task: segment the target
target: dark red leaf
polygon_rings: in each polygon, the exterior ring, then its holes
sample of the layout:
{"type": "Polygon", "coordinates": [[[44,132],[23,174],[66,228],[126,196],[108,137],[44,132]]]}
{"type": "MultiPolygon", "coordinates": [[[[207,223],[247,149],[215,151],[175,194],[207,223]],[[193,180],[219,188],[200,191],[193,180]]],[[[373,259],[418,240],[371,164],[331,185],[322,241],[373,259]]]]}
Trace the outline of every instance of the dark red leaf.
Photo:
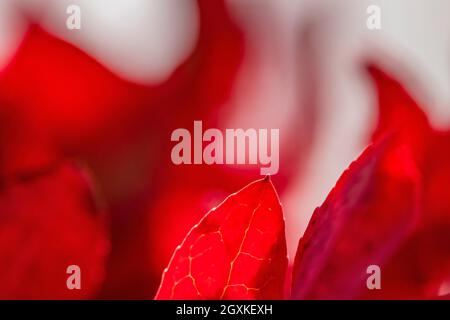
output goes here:
{"type": "Polygon", "coordinates": [[[283,295],[283,289],[287,263],[287,258],[283,215],[277,194],[270,180],[267,178],[250,184],[238,192],[230,196],[221,204],[212,210],[190,231],[181,245],[176,249],[167,269],[164,271],[161,284],[155,299],[281,299],[283,295]]]}
{"type": "Polygon", "coordinates": [[[390,260],[383,268],[383,277],[385,285],[383,290],[366,293],[365,298],[411,298],[416,299],[437,297],[441,287],[446,285],[450,276],[450,194],[448,187],[448,182],[450,178],[450,132],[439,132],[431,127],[427,118],[421,108],[399,82],[373,65],[370,70],[378,89],[380,118],[375,138],[388,131],[396,131],[402,142],[408,144],[412,149],[421,174],[422,197],[420,200],[423,205],[418,226],[414,232],[408,237],[390,260]]]}
{"type": "Polygon", "coordinates": [[[418,212],[419,176],[409,149],[390,138],[367,149],[349,168],[341,177],[321,207],[316,209],[304,235],[300,240],[294,266],[292,297],[296,299],[330,299],[334,298],[345,299],[358,297],[366,289],[367,267],[374,264],[382,266],[398,247],[415,225],[418,212]]]}
{"type": "Polygon", "coordinates": [[[108,251],[105,217],[96,207],[90,186],[83,172],[71,165],[65,165],[48,172],[42,172],[37,176],[24,178],[14,181],[2,181],[0,189],[0,299],[64,299],[92,297],[100,287],[104,274],[104,267],[108,251]],[[81,290],[68,290],[66,283],[69,276],[66,272],[69,265],[78,265],[81,269],[81,290]]]}

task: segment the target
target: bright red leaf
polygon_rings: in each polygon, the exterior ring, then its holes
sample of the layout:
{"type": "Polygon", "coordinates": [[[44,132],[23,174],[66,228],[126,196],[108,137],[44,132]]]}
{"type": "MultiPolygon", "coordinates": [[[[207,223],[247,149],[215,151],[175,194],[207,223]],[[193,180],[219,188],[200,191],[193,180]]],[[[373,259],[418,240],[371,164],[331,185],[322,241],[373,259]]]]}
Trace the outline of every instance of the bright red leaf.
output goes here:
{"type": "Polygon", "coordinates": [[[395,251],[403,240],[415,226],[418,211],[419,177],[411,153],[407,147],[390,138],[367,149],[349,168],[341,177],[321,207],[316,209],[304,235],[300,240],[294,266],[292,297],[296,299],[345,299],[356,298],[366,289],[367,267],[371,265],[383,265],[395,251]]]}
{"type": "Polygon", "coordinates": [[[97,207],[89,184],[84,173],[72,165],[62,165],[51,170],[42,172],[35,176],[21,178],[14,181],[1,181],[0,190],[0,299],[57,299],[90,298],[98,291],[104,276],[104,270],[108,249],[105,216],[97,207]],[[78,265],[81,270],[81,290],[69,290],[66,284],[68,276],[67,267],[71,265],[78,265]]]}
{"type": "MultiPolygon", "coordinates": [[[[161,160],[170,163],[163,168],[159,166],[151,178],[154,188],[149,202],[150,222],[149,242],[152,262],[152,271],[159,281],[160,274],[172,254],[174,247],[181,242],[186,234],[210,207],[245,184],[259,174],[259,165],[209,165],[179,166],[171,163],[169,156],[174,143],[166,139],[174,128],[192,128],[194,120],[202,119],[204,128],[217,128],[224,131],[228,128],[226,118],[231,114],[240,114],[241,110],[236,109],[236,94],[233,90],[236,86],[236,75],[242,72],[246,75],[248,67],[252,68],[252,42],[246,41],[245,33],[235,19],[226,1],[199,0],[199,5],[201,22],[198,48],[188,66],[200,69],[189,82],[191,85],[186,92],[172,96],[179,102],[174,105],[179,107],[173,109],[177,117],[167,117],[166,109],[160,108],[165,112],[154,126],[158,125],[172,119],[173,123],[155,131],[160,137],[159,141],[168,141],[161,160]],[[189,188],[178,182],[189,181],[189,188]],[[166,233],[167,228],[172,232],[166,233]],[[166,212],[163,216],[159,212],[166,212]]],[[[302,35],[298,53],[303,66],[299,75],[301,80],[299,90],[304,85],[304,94],[299,95],[296,113],[291,116],[289,124],[283,124],[280,142],[279,171],[272,178],[277,187],[277,191],[281,196],[293,178],[299,178],[315,135],[316,118],[318,110],[318,88],[316,52],[311,48],[316,30],[312,27],[302,35]]],[[[246,120],[242,119],[237,125],[247,128],[246,120]]],[[[271,128],[270,122],[261,127],[271,128]]]]}
{"type": "Polygon", "coordinates": [[[78,147],[83,143],[89,145],[90,141],[98,142],[99,135],[113,135],[115,129],[124,127],[124,123],[130,122],[144,103],[148,95],[149,88],[131,83],[121,79],[87,54],[74,46],[48,33],[37,25],[31,25],[15,55],[4,70],[0,70],[0,109],[3,114],[8,114],[9,119],[18,123],[26,121],[41,135],[45,134],[51,137],[51,142],[60,146],[78,147]]]}
{"type": "Polygon", "coordinates": [[[388,133],[395,132],[403,136],[401,137],[412,146],[423,148],[424,140],[430,128],[428,120],[424,112],[403,86],[395,79],[374,65],[370,65],[368,68],[369,73],[374,81],[377,94],[378,104],[378,124],[374,136],[375,140],[388,133]]]}
{"type": "Polygon", "coordinates": [[[167,269],[164,271],[161,284],[155,299],[281,299],[283,295],[283,289],[287,263],[287,258],[283,215],[277,194],[268,177],[250,184],[238,192],[230,196],[221,204],[209,212],[188,234],[182,243],[175,251],[167,269]]]}

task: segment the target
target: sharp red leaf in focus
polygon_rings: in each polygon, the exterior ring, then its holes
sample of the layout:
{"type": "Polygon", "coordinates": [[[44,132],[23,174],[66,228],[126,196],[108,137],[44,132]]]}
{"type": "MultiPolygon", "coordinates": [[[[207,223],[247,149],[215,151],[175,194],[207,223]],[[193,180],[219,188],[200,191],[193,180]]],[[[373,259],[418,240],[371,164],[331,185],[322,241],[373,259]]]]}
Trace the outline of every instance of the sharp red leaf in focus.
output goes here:
{"type": "Polygon", "coordinates": [[[23,177],[14,181],[1,181],[0,190],[0,299],[76,299],[93,297],[100,287],[104,276],[104,268],[108,251],[107,234],[104,214],[97,209],[90,186],[83,172],[71,164],[66,164],[30,177],[23,177]],[[66,268],[71,265],[78,265],[81,271],[81,289],[69,290],[66,283],[69,276],[66,268]]]}
{"type": "Polygon", "coordinates": [[[238,192],[226,198],[224,202],[212,210],[195,226],[190,231],[182,243],[175,251],[169,264],[163,275],[161,284],[155,299],[283,299],[284,280],[287,266],[287,257],[283,216],[277,193],[268,177],[250,184],[238,192]]]}
{"type": "Polygon", "coordinates": [[[388,138],[367,149],[349,168],[341,177],[321,207],[316,209],[304,235],[300,240],[293,270],[293,280],[292,297],[296,299],[344,299],[357,298],[366,287],[367,267],[371,265],[382,265],[395,251],[403,240],[414,227],[419,207],[418,198],[418,173],[410,151],[405,145],[397,143],[396,139],[388,138]]]}

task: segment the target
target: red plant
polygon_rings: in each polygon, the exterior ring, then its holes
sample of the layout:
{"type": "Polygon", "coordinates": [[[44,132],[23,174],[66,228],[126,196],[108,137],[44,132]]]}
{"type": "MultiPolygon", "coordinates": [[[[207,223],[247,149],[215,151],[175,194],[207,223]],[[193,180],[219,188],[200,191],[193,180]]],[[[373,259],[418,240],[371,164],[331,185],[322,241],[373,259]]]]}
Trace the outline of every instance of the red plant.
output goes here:
{"type": "MultiPolygon", "coordinates": [[[[148,221],[154,213],[152,208],[148,209],[149,203],[158,207],[157,200],[174,191],[176,184],[165,186],[173,173],[170,166],[162,167],[157,164],[166,161],[170,151],[170,133],[173,128],[188,125],[194,119],[203,119],[206,123],[216,126],[219,110],[228,98],[243,57],[244,40],[242,31],[231,17],[225,1],[198,0],[200,26],[197,44],[192,53],[165,82],[157,85],[138,85],[120,78],[95,59],[73,45],[49,33],[36,24],[31,24],[14,56],[0,73],[0,181],[38,172],[68,158],[84,161],[92,169],[108,204],[113,249],[107,263],[106,281],[102,291],[109,297],[129,297],[148,298],[157,286],[161,269],[173,247],[172,239],[177,237],[177,232],[156,234],[160,245],[156,254],[142,254],[155,250],[148,238],[156,233],[148,221]],[[138,248],[136,242],[142,243],[138,248]]],[[[189,216],[171,211],[166,214],[179,220],[189,216]]],[[[180,222],[180,237],[185,233],[184,224],[180,222]]],[[[190,170],[183,179],[192,179],[190,170]]]]}
{"type": "MultiPolygon", "coordinates": [[[[383,266],[416,224],[419,211],[419,176],[408,147],[392,139],[388,139],[368,148],[349,168],[342,176],[321,207],[315,211],[304,235],[300,240],[294,267],[292,297],[297,299],[312,298],[326,299],[331,298],[357,298],[359,294],[366,291],[367,267],[371,265],[383,266]]],[[[383,282],[383,291],[390,285],[383,282]]]]}
{"type": "Polygon", "coordinates": [[[109,239],[105,214],[98,206],[94,199],[91,187],[83,171],[71,164],[64,164],[44,172],[14,180],[2,181],[0,192],[0,299],[74,299],[87,298],[99,292],[105,273],[104,267],[109,250],[109,239]],[[78,265],[82,271],[82,282],[83,290],[68,290],[66,283],[68,276],[66,270],[69,265],[78,265]]]}
{"type": "Polygon", "coordinates": [[[162,282],[155,299],[279,299],[283,297],[283,290],[284,280],[287,264],[287,258],[283,216],[278,197],[268,177],[263,180],[256,181],[238,192],[230,196],[216,208],[212,209],[189,233],[181,245],[176,250],[167,268],[164,272],[162,282]]]}
{"type": "MultiPolygon", "coordinates": [[[[87,54],[36,26],[31,26],[17,52],[6,68],[0,71],[0,263],[0,298],[55,298],[130,297],[147,298],[152,296],[162,268],[174,247],[207,207],[250,179],[258,170],[253,166],[240,171],[226,166],[162,166],[170,153],[169,135],[174,128],[190,126],[193,120],[201,119],[209,127],[221,127],[221,116],[231,110],[226,109],[246,52],[246,35],[229,13],[225,1],[198,0],[200,23],[198,42],[193,52],[164,84],[156,85],[137,85],[119,78],[87,54]],[[93,168],[108,204],[108,216],[99,207],[86,171],[66,163],[67,158],[81,159],[93,168]],[[67,290],[65,269],[74,263],[83,269],[83,291],[67,290]]],[[[450,132],[435,131],[418,105],[398,81],[371,65],[369,71],[375,81],[379,99],[379,121],[370,145],[342,176],[321,206],[317,208],[298,246],[297,254],[292,264],[292,289],[285,289],[287,262],[283,215],[275,189],[268,179],[255,182],[229,197],[218,207],[207,214],[188,234],[171,259],[156,295],[156,299],[272,299],[291,298],[298,299],[449,298],[447,287],[450,280],[450,132]],[[382,290],[367,290],[367,266],[380,265],[382,273],[382,290]]],[[[273,180],[281,192],[298,168],[306,138],[285,134],[280,172],[273,180]]],[[[315,82],[311,71],[306,74],[309,96],[304,103],[314,110],[315,82]]],[[[294,121],[289,125],[295,128],[299,122],[294,121]]],[[[314,131],[312,124],[304,132],[314,131]]]]}
{"type": "MultiPolygon", "coordinates": [[[[423,112],[400,84],[372,65],[369,70],[378,88],[380,112],[378,126],[371,145],[342,175],[322,206],[316,209],[304,235],[300,240],[293,268],[292,299],[416,298],[423,299],[444,297],[440,290],[450,279],[450,195],[446,185],[450,179],[450,133],[439,132],[431,128],[423,112]],[[367,268],[372,265],[380,266],[383,275],[382,290],[369,290],[366,284],[367,268]]],[[[260,192],[249,192],[265,182],[260,181],[251,184],[226,200],[217,210],[212,210],[191,231],[175,253],[163,277],[156,299],[280,298],[285,275],[284,245],[273,246],[274,243],[284,243],[281,219],[281,206],[272,216],[273,222],[255,237],[242,237],[242,230],[250,230],[254,236],[253,220],[249,223],[249,215],[256,205],[265,206],[260,192]],[[263,282],[268,280],[278,290],[266,292],[260,289],[263,282]],[[267,268],[263,261],[275,263],[278,274],[267,268]],[[254,204],[236,211],[236,203],[254,204]],[[247,249],[237,249],[237,243],[244,244],[247,249]],[[236,291],[230,291],[230,283],[235,286],[236,291]],[[258,282],[253,291],[248,288],[258,282]],[[231,230],[225,234],[220,230],[231,230]]]]}

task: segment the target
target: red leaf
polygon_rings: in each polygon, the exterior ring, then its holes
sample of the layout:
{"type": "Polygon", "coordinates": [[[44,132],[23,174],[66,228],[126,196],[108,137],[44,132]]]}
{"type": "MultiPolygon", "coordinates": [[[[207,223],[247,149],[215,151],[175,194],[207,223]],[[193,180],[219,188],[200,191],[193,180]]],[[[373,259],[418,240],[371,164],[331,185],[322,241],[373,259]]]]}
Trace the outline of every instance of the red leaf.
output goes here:
{"type": "Polygon", "coordinates": [[[418,208],[418,174],[409,149],[404,145],[395,143],[392,139],[383,141],[367,149],[349,168],[341,177],[321,207],[316,209],[304,235],[300,241],[294,265],[292,297],[298,299],[327,299],[334,298],[345,299],[357,297],[366,288],[367,268],[371,264],[382,265],[393,254],[401,242],[415,225],[418,208]]]}
{"type": "Polygon", "coordinates": [[[74,46],[48,33],[37,25],[32,25],[28,30],[22,42],[13,58],[4,70],[0,70],[0,95],[1,107],[13,110],[14,116],[21,117],[18,121],[24,118],[45,127],[39,129],[44,133],[58,136],[55,142],[62,143],[77,143],[81,140],[85,142],[89,142],[93,134],[104,133],[107,127],[120,121],[130,121],[130,115],[134,114],[138,106],[146,96],[149,87],[137,85],[119,78],[90,56],[74,46]]]}
{"type": "Polygon", "coordinates": [[[413,299],[436,298],[448,282],[450,263],[450,196],[447,186],[450,175],[450,132],[438,132],[431,127],[424,113],[411,96],[398,81],[373,66],[369,69],[377,85],[379,98],[379,123],[373,139],[377,145],[366,152],[342,177],[321,208],[317,209],[304,236],[300,241],[294,269],[293,298],[380,298],[413,299]],[[364,285],[367,278],[366,267],[370,264],[380,265],[382,272],[382,290],[367,290],[364,285]],[[392,136],[397,140],[384,147],[383,137],[392,136]]]}
{"type": "Polygon", "coordinates": [[[86,298],[91,297],[99,288],[103,277],[108,247],[104,216],[96,209],[90,188],[83,174],[72,165],[64,165],[50,172],[42,172],[39,176],[29,177],[16,181],[2,182],[0,189],[0,299],[53,299],[86,298]],[[69,265],[78,265],[81,269],[81,290],[68,290],[66,283],[69,276],[66,272],[69,265]]]}
{"type": "Polygon", "coordinates": [[[180,246],[176,249],[167,269],[164,271],[161,284],[155,299],[281,299],[283,295],[283,287],[287,264],[287,258],[283,215],[277,194],[268,177],[250,184],[238,192],[230,196],[221,204],[209,212],[188,234],[180,246]]]}
{"type": "Polygon", "coordinates": [[[378,89],[380,119],[375,137],[388,131],[393,131],[397,132],[402,142],[408,144],[412,149],[422,177],[421,184],[423,191],[421,200],[423,206],[418,227],[402,245],[391,259],[383,268],[383,282],[386,284],[382,290],[365,295],[366,298],[435,298],[438,294],[441,286],[445,284],[450,276],[450,224],[450,193],[448,187],[448,182],[450,178],[450,132],[439,132],[431,127],[425,114],[411,96],[397,80],[373,66],[369,68],[378,89]]]}
{"type": "Polygon", "coordinates": [[[374,65],[369,65],[368,70],[373,80],[377,90],[378,102],[378,123],[372,141],[379,139],[388,134],[395,133],[400,136],[403,142],[409,145],[412,149],[415,157],[419,164],[422,162],[421,156],[426,152],[425,149],[431,128],[428,120],[424,112],[416,102],[406,90],[404,86],[395,79],[374,65]]]}

